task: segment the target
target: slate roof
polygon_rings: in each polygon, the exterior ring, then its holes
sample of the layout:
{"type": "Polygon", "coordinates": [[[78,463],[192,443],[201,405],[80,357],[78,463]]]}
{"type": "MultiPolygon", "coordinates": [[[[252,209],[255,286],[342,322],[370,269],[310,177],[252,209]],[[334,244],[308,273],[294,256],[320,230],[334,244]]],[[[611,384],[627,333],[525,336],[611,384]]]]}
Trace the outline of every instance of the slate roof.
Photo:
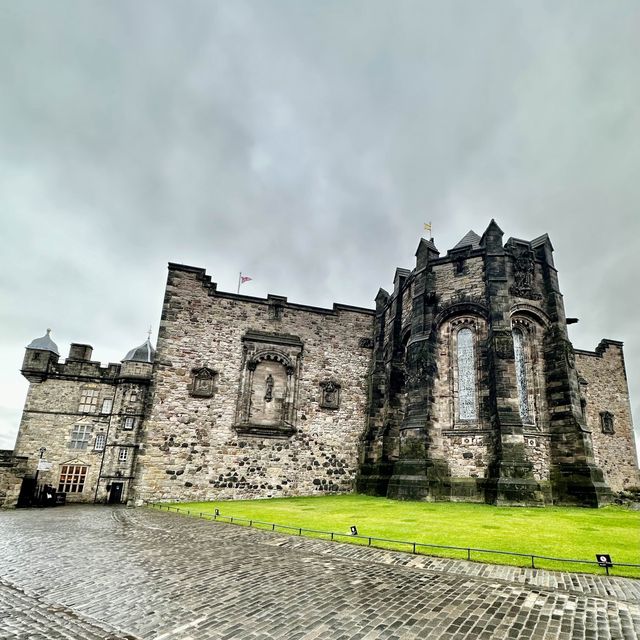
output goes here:
{"type": "Polygon", "coordinates": [[[57,346],[50,337],[50,329],[47,329],[45,335],[39,338],[34,339],[27,347],[29,349],[35,349],[53,352],[54,353],[59,356],[60,355],[57,346]]]}
{"type": "Polygon", "coordinates": [[[471,230],[451,249],[454,250],[469,246],[473,249],[479,248],[481,237],[472,230],[471,230]]]}
{"type": "Polygon", "coordinates": [[[137,362],[154,363],[155,351],[148,338],[143,344],[130,350],[121,361],[124,362],[132,361],[137,362]]]}

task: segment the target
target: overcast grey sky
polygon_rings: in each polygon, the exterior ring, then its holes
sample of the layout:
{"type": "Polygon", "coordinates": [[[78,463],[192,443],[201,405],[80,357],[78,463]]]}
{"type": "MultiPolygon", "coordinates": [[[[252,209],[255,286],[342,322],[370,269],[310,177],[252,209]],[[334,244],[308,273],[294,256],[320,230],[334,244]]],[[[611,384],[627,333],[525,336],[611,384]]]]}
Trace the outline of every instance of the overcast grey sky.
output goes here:
{"type": "Polygon", "coordinates": [[[636,424],[640,415],[640,344],[637,291],[640,184],[640,4],[636,1],[347,1],[56,1],[0,3],[0,208],[2,236],[0,286],[0,447],[12,449],[28,384],[19,374],[25,345],[49,326],[64,358],[72,341],[92,343],[96,360],[116,361],[158,327],[168,260],[205,267],[221,290],[235,290],[239,270],[255,278],[242,289],[251,295],[281,294],[296,302],[327,306],[335,301],[370,307],[379,286],[390,287],[396,265],[412,269],[423,222],[432,220],[435,243],[445,253],[471,228],[480,234],[493,216],[508,236],[530,239],[547,231],[552,240],[568,315],[581,318],[569,331],[575,346],[592,350],[603,336],[624,341],[636,424]]]}

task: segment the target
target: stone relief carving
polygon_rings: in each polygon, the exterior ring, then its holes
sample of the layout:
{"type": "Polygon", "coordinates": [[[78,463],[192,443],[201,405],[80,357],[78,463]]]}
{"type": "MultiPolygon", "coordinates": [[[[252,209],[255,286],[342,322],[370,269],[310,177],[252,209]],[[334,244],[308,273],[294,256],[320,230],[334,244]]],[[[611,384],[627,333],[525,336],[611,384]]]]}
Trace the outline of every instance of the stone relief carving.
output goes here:
{"type": "Polygon", "coordinates": [[[602,433],[609,434],[614,434],[614,415],[608,411],[604,411],[600,413],[601,429],[602,433]]]}
{"type": "Polygon", "coordinates": [[[572,369],[576,368],[575,367],[575,353],[572,343],[567,340],[565,343],[565,355],[568,366],[572,369]]]}
{"type": "Polygon", "coordinates": [[[510,288],[510,292],[514,295],[530,299],[541,299],[541,295],[533,292],[533,281],[535,262],[533,252],[527,246],[512,246],[513,266],[515,285],[510,288]]]}
{"type": "Polygon", "coordinates": [[[191,374],[191,381],[189,385],[189,395],[196,397],[211,397],[214,395],[215,389],[214,383],[217,372],[207,367],[193,368],[191,374]]]}
{"type": "Polygon", "coordinates": [[[321,408],[338,409],[340,401],[340,393],[341,385],[337,382],[333,380],[327,380],[320,383],[320,385],[322,392],[320,404],[321,408]]]}
{"type": "Polygon", "coordinates": [[[512,335],[510,331],[494,332],[493,338],[496,355],[500,358],[508,360],[511,360],[515,358],[513,339],[512,335]]]}

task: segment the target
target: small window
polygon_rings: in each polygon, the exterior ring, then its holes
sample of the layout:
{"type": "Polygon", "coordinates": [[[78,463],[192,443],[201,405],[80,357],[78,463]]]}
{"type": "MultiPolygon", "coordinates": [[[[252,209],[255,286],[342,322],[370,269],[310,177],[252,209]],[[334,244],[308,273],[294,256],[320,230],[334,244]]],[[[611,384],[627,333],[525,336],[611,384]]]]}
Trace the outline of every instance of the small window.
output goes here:
{"type": "Polygon", "coordinates": [[[80,465],[62,465],[58,488],[58,492],[63,493],[81,493],[83,490],[86,478],[88,466],[80,465]]]}
{"type": "Polygon", "coordinates": [[[96,435],[94,446],[94,450],[97,451],[102,451],[105,449],[106,441],[106,434],[102,433],[100,433],[96,435]]]}
{"type": "Polygon", "coordinates": [[[76,425],[73,429],[71,433],[71,438],[69,448],[74,449],[86,449],[90,437],[91,429],[88,425],[76,425]]]}
{"type": "Polygon", "coordinates": [[[120,448],[118,458],[119,462],[123,462],[127,461],[128,457],[128,449],[126,448],[120,448]]]}
{"type": "Polygon", "coordinates": [[[79,406],[78,411],[81,413],[95,413],[97,410],[98,396],[99,394],[97,390],[89,389],[83,389],[82,392],[79,406]]]}
{"type": "Polygon", "coordinates": [[[138,399],[138,394],[136,390],[132,390],[130,394],[130,401],[132,402],[136,402],[138,399]]]}
{"type": "Polygon", "coordinates": [[[113,398],[108,398],[103,400],[101,411],[102,414],[107,414],[111,413],[113,405],[113,398]]]}
{"type": "Polygon", "coordinates": [[[136,418],[128,416],[130,417],[125,417],[123,424],[123,430],[133,430],[135,426],[135,419],[136,418]]]}

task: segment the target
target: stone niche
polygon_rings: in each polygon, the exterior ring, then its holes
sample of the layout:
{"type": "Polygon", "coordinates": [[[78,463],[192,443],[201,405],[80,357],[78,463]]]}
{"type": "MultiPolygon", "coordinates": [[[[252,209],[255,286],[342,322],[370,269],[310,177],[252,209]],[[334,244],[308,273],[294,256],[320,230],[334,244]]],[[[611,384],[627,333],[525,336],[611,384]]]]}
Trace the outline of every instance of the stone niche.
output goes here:
{"type": "Polygon", "coordinates": [[[321,391],[320,407],[326,409],[338,409],[340,405],[340,392],[341,386],[336,380],[326,380],[320,383],[321,391]]]}
{"type": "Polygon", "coordinates": [[[215,385],[215,378],[217,372],[207,367],[192,368],[191,375],[191,380],[188,386],[189,395],[196,397],[209,398],[213,396],[216,390],[215,385]]]}
{"type": "Polygon", "coordinates": [[[243,337],[243,361],[240,375],[239,396],[235,427],[236,432],[241,435],[266,437],[287,438],[297,431],[295,425],[299,373],[302,358],[303,342],[296,336],[275,334],[257,331],[248,331],[243,337]]]}

